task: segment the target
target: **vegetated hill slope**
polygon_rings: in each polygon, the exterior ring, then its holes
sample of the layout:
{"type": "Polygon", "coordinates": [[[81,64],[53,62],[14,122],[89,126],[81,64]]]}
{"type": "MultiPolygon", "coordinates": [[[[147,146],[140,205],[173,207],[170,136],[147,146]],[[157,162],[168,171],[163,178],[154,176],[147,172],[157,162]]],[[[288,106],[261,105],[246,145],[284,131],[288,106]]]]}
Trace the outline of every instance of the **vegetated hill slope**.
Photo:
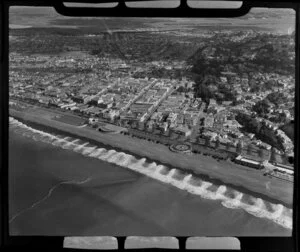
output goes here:
{"type": "Polygon", "coordinates": [[[282,126],[280,129],[285,132],[285,133],[294,143],[295,138],[294,140],[295,134],[295,128],[294,121],[292,121],[282,126]]]}
{"type": "Polygon", "coordinates": [[[279,150],[284,150],[284,149],[281,143],[278,139],[275,133],[266,126],[259,122],[254,118],[248,115],[241,113],[240,113],[236,116],[236,120],[243,126],[243,130],[246,132],[254,133],[258,139],[272,146],[273,146],[279,150]]]}

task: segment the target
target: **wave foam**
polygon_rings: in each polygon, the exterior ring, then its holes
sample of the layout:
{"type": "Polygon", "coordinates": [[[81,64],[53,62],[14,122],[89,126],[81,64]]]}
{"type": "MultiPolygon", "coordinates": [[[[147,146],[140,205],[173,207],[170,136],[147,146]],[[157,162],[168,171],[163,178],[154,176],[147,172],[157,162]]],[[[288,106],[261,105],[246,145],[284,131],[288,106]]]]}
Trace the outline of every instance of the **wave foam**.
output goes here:
{"type": "Polygon", "coordinates": [[[107,150],[103,148],[99,148],[91,152],[88,156],[91,157],[96,157],[100,155],[102,153],[106,151],[107,150]]]}
{"type": "Polygon", "coordinates": [[[78,145],[79,138],[71,141],[70,137],[57,136],[38,130],[32,128],[10,117],[9,120],[9,124],[16,130],[21,127],[24,133],[30,131],[29,137],[34,137],[40,134],[40,138],[35,137],[40,140],[51,139],[50,143],[62,148],[68,148],[83,155],[93,158],[97,158],[129,169],[140,173],[167,184],[170,184],[179,189],[187,191],[192,194],[205,199],[221,201],[221,204],[225,207],[231,209],[241,209],[256,217],[268,219],[288,229],[292,229],[292,209],[289,209],[280,204],[273,204],[266,202],[259,198],[249,197],[251,198],[250,202],[244,202],[242,201],[244,194],[222,185],[219,186],[216,191],[210,191],[209,189],[213,184],[195,177],[191,174],[186,175],[181,179],[176,177],[181,174],[178,169],[173,168],[165,175],[160,173],[168,168],[155,162],[147,163],[145,158],[138,159],[131,155],[123,152],[118,152],[115,150],[108,150],[104,148],[90,147],[84,147],[90,143],[88,142],[78,145]],[[230,191],[235,196],[232,198],[226,196],[226,192],[230,191]],[[271,210],[267,209],[266,204],[270,205],[271,210]]]}

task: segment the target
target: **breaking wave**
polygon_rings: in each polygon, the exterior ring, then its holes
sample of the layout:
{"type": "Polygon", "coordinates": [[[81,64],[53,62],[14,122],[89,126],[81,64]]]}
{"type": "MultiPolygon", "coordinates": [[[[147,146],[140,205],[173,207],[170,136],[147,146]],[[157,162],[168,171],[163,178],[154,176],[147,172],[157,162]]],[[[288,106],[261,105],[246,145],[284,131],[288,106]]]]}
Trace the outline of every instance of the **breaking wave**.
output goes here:
{"type": "Polygon", "coordinates": [[[194,195],[200,196],[201,198],[220,201],[223,206],[230,209],[241,209],[256,217],[268,219],[288,229],[292,229],[292,210],[280,204],[273,204],[258,198],[253,197],[229,188],[224,185],[220,185],[215,190],[212,183],[201,179],[191,174],[183,174],[179,169],[166,167],[155,162],[150,163],[144,158],[138,159],[132,155],[117,151],[113,149],[109,150],[95,146],[88,146],[90,142],[80,143],[79,139],[57,135],[53,135],[46,132],[29,127],[15,119],[11,117],[9,119],[10,127],[16,132],[28,137],[66,149],[69,149],[86,156],[93,158],[97,158],[101,160],[121,166],[145,175],[154,179],[173,186],[179,189],[184,190],[194,195]]]}

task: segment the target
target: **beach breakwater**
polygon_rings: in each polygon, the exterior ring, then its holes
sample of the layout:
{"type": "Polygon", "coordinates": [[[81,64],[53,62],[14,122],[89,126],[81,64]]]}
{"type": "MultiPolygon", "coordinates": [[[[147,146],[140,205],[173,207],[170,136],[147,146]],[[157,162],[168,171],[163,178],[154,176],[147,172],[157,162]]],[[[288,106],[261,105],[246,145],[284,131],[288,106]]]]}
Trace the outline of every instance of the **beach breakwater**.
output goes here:
{"type": "Polygon", "coordinates": [[[131,170],[145,175],[151,178],[185,191],[193,195],[209,200],[217,200],[226,208],[238,209],[243,210],[250,214],[260,218],[264,218],[276,223],[288,229],[292,229],[292,210],[280,204],[273,204],[261,199],[246,194],[233,189],[225,185],[220,185],[216,186],[209,181],[206,181],[190,173],[184,173],[179,169],[170,167],[154,162],[150,162],[145,158],[137,158],[136,156],[128,154],[124,152],[113,149],[105,148],[100,148],[96,145],[92,145],[87,141],[83,141],[77,138],[49,133],[42,130],[38,130],[11,117],[9,118],[10,128],[23,135],[31,138],[37,141],[41,141],[65,149],[71,150],[90,158],[96,158],[131,170]]]}

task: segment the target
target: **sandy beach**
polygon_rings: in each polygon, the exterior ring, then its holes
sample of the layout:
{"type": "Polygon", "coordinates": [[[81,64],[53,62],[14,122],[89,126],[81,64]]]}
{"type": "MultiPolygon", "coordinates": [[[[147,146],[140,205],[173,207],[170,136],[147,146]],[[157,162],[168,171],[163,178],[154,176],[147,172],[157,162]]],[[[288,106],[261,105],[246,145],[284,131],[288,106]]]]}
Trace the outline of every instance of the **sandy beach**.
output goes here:
{"type": "Polygon", "coordinates": [[[43,126],[48,127],[83,138],[90,139],[94,142],[99,142],[135,155],[153,160],[159,163],[191,172],[212,181],[217,184],[224,184],[243,191],[255,196],[274,203],[280,203],[288,207],[292,207],[293,199],[293,184],[283,181],[262,176],[262,172],[253,169],[238,165],[228,161],[218,161],[210,157],[195,154],[191,155],[182,154],[171,152],[167,146],[146,141],[119,134],[111,133],[102,133],[88,127],[78,127],[51,119],[46,109],[38,108],[41,113],[36,113],[37,109],[22,111],[22,112],[10,109],[10,115],[18,119],[38,124],[43,126]]]}

